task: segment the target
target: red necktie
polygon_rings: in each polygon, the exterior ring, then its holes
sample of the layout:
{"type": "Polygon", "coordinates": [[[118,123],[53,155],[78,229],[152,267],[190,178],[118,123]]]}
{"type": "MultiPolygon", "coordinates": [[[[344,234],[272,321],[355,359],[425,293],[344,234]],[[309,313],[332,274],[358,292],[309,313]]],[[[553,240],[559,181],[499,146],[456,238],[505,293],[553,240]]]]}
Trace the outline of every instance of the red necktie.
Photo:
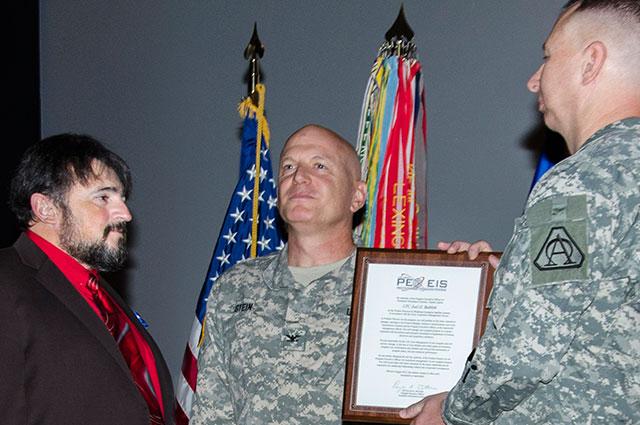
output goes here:
{"type": "Polygon", "coordinates": [[[134,335],[130,330],[129,321],[122,310],[114,306],[111,299],[100,286],[98,282],[98,277],[90,273],[87,287],[93,295],[94,301],[108,330],[114,338],[131,372],[134,381],[138,389],[147,403],[150,413],[150,425],[162,425],[164,424],[159,403],[151,382],[148,370],[141,355],[134,335]]]}

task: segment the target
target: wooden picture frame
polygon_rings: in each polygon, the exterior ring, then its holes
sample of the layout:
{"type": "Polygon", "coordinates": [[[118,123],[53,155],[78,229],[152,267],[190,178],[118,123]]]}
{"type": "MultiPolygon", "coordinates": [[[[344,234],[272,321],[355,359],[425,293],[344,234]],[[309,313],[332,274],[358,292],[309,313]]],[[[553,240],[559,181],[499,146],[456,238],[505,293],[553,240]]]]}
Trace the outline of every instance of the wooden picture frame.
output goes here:
{"type": "Polygon", "coordinates": [[[489,255],[498,253],[482,253],[474,260],[469,260],[467,253],[449,254],[443,251],[358,248],[356,263],[343,406],[343,420],[348,421],[403,424],[411,421],[399,418],[398,411],[428,395],[449,390],[461,376],[467,358],[478,342],[485,328],[488,311],[486,307],[493,283],[493,268],[489,262],[489,255]]]}

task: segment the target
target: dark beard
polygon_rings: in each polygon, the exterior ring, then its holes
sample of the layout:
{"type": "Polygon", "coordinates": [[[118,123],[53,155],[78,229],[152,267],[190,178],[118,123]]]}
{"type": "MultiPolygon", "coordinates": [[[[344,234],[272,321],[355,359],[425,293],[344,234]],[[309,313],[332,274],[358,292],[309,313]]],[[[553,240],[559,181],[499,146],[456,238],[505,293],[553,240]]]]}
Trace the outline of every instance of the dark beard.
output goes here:
{"type": "Polygon", "coordinates": [[[82,241],[77,234],[76,227],[72,215],[65,211],[63,223],[60,238],[60,245],[67,253],[79,261],[94,269],[103,272],[110,272],[120,270],[124,265],[127,257],[126,238],[126,223],[122,222],[109,225],[105,228],[102,239],[98,241],[82,241]],[[113,230],[121,231],[122,235],[116,248],[110,248],[105,241],[109,234],[113,230]]]}

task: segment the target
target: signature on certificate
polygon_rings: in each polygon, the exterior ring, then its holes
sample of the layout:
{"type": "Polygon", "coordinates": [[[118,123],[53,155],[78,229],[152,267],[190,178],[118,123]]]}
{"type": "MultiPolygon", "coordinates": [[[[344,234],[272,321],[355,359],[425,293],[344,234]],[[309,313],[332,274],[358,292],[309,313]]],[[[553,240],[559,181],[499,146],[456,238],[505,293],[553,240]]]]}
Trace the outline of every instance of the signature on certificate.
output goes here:
{"type": "Polygon", "coordinates": [[[392,386],[392,387],[396,392],[399,397],[415,398],[416,397],[422,398],[423,397],[440,391],[439,389],[430,385],[426,383],[419,383],[410,381],[402,380],[396,380],[392,386]]]}

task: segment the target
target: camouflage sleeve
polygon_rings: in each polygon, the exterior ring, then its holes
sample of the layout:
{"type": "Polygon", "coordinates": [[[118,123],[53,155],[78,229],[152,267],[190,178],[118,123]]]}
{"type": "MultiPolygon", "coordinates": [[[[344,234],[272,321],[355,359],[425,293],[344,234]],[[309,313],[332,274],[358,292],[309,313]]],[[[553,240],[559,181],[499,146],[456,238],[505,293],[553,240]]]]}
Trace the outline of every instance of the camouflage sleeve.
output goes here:
{"type": "Polygon", "coordinates": [[[589,278],[589,261],[586,257],[588,224],[586,199],[584,195],[549,199],[530,208],[517,226],[512,240],[506,250],[496,276],[500,283],[492,295],[492,309],[486,332],[465,370],[461,379],[448,395],[443,414],[445,421],[452,424],[476,424],[491,423],[504,411],[512,410],[535,391],[539,385],[549,383],[560,370],[560,362],[569,348],[582,314],[593,300],[597,285],[589,278]]]}
{"type": "Polygon", "coordinates": [[[531,289],[516,302],[500,329],[488,329],[472,360],[468,364],[463,377],[449,394],[444,411],[444,417],[448,424],[472,424],[490,423],[499,416],[502,411],[511,410],[532,393],[540,383],[549,383],[559,370],[561,358],[566,352],[571,341],[575,326],[590,297],[581,282],[567,282],[561,285],[540,290],[531,289]]]}
{"type": "MultiPolygon", "coordinates": [[[[223,338],[219,324],[216,320],[215,311],[215,306],[210,303],[205,318],[205,324],[204,337],[198,358],[198,372],[196,389],[190,425],[235,425],[234,412],[231,392],[229,388],[229,379],[231,379],[226,367],[223,338]]],[[[218,292],[223,282],[219,282],[214,287],[210,296],[210,300],[218,299],[218,292]]]]}

